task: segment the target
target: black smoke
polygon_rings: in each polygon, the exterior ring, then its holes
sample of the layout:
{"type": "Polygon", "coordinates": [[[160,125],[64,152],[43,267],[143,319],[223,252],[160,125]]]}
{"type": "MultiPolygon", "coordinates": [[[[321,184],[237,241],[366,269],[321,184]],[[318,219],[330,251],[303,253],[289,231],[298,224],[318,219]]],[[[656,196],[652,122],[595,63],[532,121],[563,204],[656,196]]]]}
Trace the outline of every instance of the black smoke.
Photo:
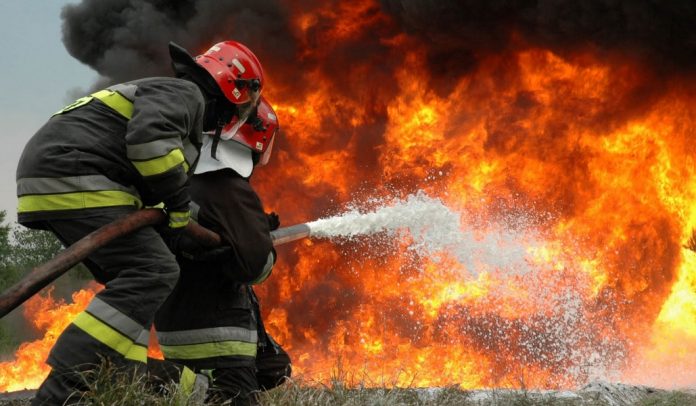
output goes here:
{"type": "Polygon", "coordinates": [[[319,0],[290,1],[286,0],[85,0],[78,4],[67,5],[63,11],[63,41],[71,55],[96,70],[103,78],[98,85],[154,75],[171,75],[166,43],[174,41],[197,54],[219,40],[234,39],[247,44],[259,57],[274,88],[285,97],[300,99],[313,84],[309,77],[319,75],[334,86],[333,92],[356,99],[376,100],[368,114],[380,115],[385,98],[393,91],[393,72],[403,61],[403,52],[388,42],[403,33],[424,46],[430,86],[445,94],[453,81],[475,70],[480,60],[488,55],[530,47],[541,47],[569,57],[579,52],[590,51],[601,58],[638,61],[658,76],[692,74],[696,69],[696,0],[490,0],[376,0],[367,11],[352,0],[336,0],[330,6],[319,0]],[[362,32],[327,42],[327,33],[347,21],[353,21],[365,25],[362,32]],[[299,30],[297,21],[304,15],[317,15],[309,27],[299,30]],[[376,94],[350,94],[359,88],[380,89],[376,94]]]}
{"type": "Polygon", "coordinates": [[[194,55],[203,52],[213,43],[228,39],[234,39],[248,45],[267,66],[280,65],[283,60],[291,60],[295,51],[295,43],[289,32],[288,13],[276,0],[203,0],[199,1],[185,0],[174,1],[154,0],[85,0],[78,4],[65,6],[62,13],[63,23],[63,41],[69,53],[82,62],[95,69],[108,82],[119,82],[152,75],[171,75],[167,44],[171,40],[185,47],[194,55]]]}
{"type": "Polygon", "coordinates": [[[548,48],[561,55],[588,49],[610,56],[618,55],[636,59],[661,72],[669,73],[680,72],[692,73],[696,67],[696,3],[692,0],[499,0],[484,1],[476,0],[381,0],[384,10],[397,18],[404,30],[431,43],[428,58],[434,68],[443,70],[443,66],[453,69],[466,70],[474,64],[477,56],[525,46],[548,48]]]}

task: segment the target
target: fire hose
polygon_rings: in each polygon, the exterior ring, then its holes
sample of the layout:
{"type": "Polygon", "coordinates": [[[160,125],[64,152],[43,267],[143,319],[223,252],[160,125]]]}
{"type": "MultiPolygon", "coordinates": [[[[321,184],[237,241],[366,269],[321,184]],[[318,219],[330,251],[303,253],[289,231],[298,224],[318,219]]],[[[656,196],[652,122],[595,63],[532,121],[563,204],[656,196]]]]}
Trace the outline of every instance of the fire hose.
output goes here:
{"type": "MultiPolygon", "coordinates": [[[[6,315],[85,258],[91,253],[107,244],[112,240],[131,233],[141,228],[161,223],[166,220],[166,215],[160,209],[143,209],[135,212],[102,227],[89,234],[59,253],[52,259],[45,263],[34,268],[21,280],[0,295],[0,319],[6,315]]],[[[274,247],[310,236],[310,229],[305,223],[278,229],[270,232],[274,247]]],[[[220,236],[194,222],[190,222],[187,226],[185,232],[204,246],[214,247],[220,245],[221,241],[220,236]]]]}

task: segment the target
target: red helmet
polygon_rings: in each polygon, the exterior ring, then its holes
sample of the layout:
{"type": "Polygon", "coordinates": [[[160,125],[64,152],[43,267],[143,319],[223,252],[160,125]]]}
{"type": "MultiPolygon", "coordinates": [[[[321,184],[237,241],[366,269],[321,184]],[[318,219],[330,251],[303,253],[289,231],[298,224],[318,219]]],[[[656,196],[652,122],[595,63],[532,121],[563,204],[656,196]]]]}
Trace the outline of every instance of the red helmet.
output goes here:
{"type": "Polygon", "coordinates": [[[195,57],[196,63],[207,71],[213,77],[227,99],[235,105],[251,102],[251,106],[257,104],[264,82],[263,69],[257,57],[244,45],[235,41],[226,41],[215,44],[203,54],[195,57]]]}
{"type": "Polygon", "coordinates": [[[265,165],[269,161],[276,134],[279,130],[279,125],[277,117],[272,107],[265,98],[261,97],[257,109],[257,116],[254,118],[249,118],[245,124],[240,126],[237,124],[239,118],[235,117],[223,128],[220,138],[224,140],[234,140],[246,146],[255,152],[261,154],[258,164],[265,165]]]}
{"type": "MultiPolygon", "coordinates": [[[[172,59],[172,66],[178,77],[188,74],[197,79],[197,83],[205,86],[209,84],[215,86],[208,81],[210,77],[229,101],[238,106],[247,103],[251,106],[256,106],[263,87],[263,69],[258,59],[248,48],[238,42],[232,41],[224,41],[214,45],[202,55],[198,55],[195,59],[182,47],[172,42],[169,43],[169,54],[172,59]]],[[[216,90],[208,88],[212,93],[216,90]]]]}

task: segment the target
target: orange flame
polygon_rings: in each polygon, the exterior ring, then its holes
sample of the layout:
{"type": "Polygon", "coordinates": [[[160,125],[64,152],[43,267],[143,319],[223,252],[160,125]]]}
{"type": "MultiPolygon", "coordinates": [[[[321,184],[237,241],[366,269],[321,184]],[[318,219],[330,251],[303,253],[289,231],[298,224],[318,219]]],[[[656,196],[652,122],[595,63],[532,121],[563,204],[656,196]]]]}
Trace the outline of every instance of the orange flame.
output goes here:
{"type": "MultiPolygon", "coordinates": [[[[34,341],[22,343],[14,355],[13,360],[0,363],[0,391],[13,391],[38,388],[50,371],[50,367],[45,362],[51,349],[62,331],[66,328],[77,314],[85,309],[96,293],[103,289],[102,285],[91,282],[87,288],[72,294],[72,303],[67,303],[61,299],[55,300],[52,295],[53,287],[49,287],[44,295],[35,295],[24,304],[24,315],[36,330],[43,333],[43,337],[34,341]]],[[[149,357],[159,359],[163,358],[154,334],[152,334],[148,353],[149,357]]]]}
{"type": "Polygon", "coordinates": [[[72,303],[65,303],[63,299],[55,300],[52,295],[53,287],[49,288],[44,295],[35,295],[24,304],[24,317],[31,322],[33,327],[44,334],[41,339],[21,344],[19,348],[14,355],[14,360],[0,363],[0,391],[12,391],[37,388],[49,373],[51,369],[45,362],[49,352],[60,334],[78,313],[84,310],[96,292],[102,289],[99,285],[93,284],[87,289],[78,291],[72,295],[72,303]]]}
{"type": "Polygon", "coordinates": [[[320,68],[307,74],[302,100],[268,86],[284,129],[272,164],[254,177],[265,203],[283,215],[285,224],[310,220],[371,197],[403,197],[421,190],[463,213],[462,230],[474,230],[482,241],[501,228],[513,234],[513,241],[495,246],[503,259],[509,250],[524,246],[525,260],[512,268],[500,263],[461,264],[448,252],[440,258],[412,257],[403,240],[385,241],[382,235],[337,245],[320,240],[282,248],[273,278],[259,289],[269,331],[290,351],[296,372],[321,380],[328,379],[340,363],[341,370],[369,383],[424,386],[458,384],[467,389],[485,386],[555,388],[576,386],[595,378],[618,379],[659,386],[691,385],[696,374],[695,266],[689,252],[681,247],[696,226],[696,167],[693,162],[694,94],[683,81],[664,81],[659,92],[642,91],[656,77],[631,61],[602,60],[590,53],[561,56],[547,50],[530,48],[482,57],[466,76],[452,78],[446,94],[427,87],[425,46],[404,35],[380,42],[403,61],[393,77],[380,84],[370,80],[371,67],[352,59],[345,76],[332,76],[321,68],[321,58],[348,36],[359,37],[388,22],[371,15],[370,1],[361,1],[349,21],[332,26],[332,11],[303,12],[297,22],[297,34],[324,38],[327,45],[307,50],[308,58],[318,58],[320,68]],[[357,19],[368,27],[352,26],[357,19]]]}

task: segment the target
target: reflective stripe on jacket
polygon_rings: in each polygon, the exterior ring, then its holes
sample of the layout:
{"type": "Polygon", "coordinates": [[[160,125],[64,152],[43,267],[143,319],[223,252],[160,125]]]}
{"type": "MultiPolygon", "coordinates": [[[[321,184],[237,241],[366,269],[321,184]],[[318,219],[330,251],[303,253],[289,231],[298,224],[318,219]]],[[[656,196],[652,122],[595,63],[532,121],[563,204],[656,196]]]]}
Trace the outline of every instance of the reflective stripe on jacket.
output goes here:
{"type": "Polygon", "coordinates": [[[157,332],[157,336],[160,347],[166,359],[191,360],[225,356],[256,357],[258,337],[257,331],[241,327],[226,326],[228,327],[215,327],[190,330],[161,332],[157,332]]]}
{"type": "Polygon", "coordinates": [[[142,206],[138,191],[133,187],[127,187],[113,181],[103,175],[87,175],[61,178],[25,178],[17,180],[17,192],[19,197],[18,210],[21,213],[103,207],[112,206],[134,206],[138,208],[142,206]]]}
{"type": "Polygon", "coordinates": [[[88,215],[85,211],[120,206],[138,207],[159,200],[174,209],[187,206],[189,199],[187,188],[188,170],[197,157],[202,129],[204,103],[202,95],[196,85],[185,80],[169,78],[148,78],[113,86],[80,99],[56,113],[29,141],[21,157],[17,172],[18,218],[21,223],[54,218],[73,218],[88,215]]]}

